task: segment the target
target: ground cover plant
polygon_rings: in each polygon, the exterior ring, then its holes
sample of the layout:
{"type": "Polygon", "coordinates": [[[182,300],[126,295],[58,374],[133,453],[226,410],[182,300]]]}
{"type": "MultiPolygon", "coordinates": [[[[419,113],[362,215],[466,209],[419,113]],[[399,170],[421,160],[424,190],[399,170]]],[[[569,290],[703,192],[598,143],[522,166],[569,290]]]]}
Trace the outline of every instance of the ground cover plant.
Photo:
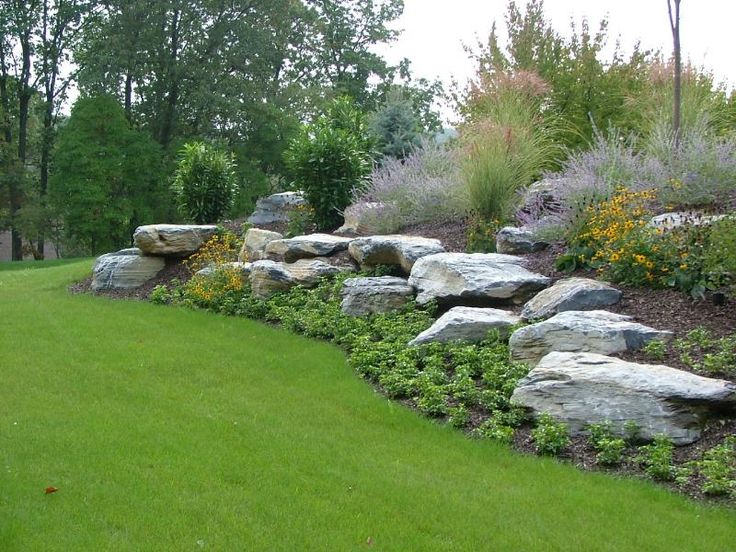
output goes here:
{"type": "Polygon", "coordinates": [[[312,550],[371,546],[390,549],[477,550],[480,545],[501,549],[672,550],[672,542],[697,542],[701,550],[727,550],[736,536],[734,512],[693,503],[648,484],[583,473],[554,461],[521,456],[486,440],[472,440],[419,417],[376,394],[353,375],[339,349],[246,319],[154,305],[67,294],[66,286],[88,273],[90,261],[38,270],[1,271],[0,310],[14,314],[0,319],[0,368],[4,392],[0,407],[0,547],[5,550],[231,548],[312,550]],[[34,335],[33,346],[18,347],[17,335],[34,335]],[[46,487],[59,491],[44,495],[46,487]]]}

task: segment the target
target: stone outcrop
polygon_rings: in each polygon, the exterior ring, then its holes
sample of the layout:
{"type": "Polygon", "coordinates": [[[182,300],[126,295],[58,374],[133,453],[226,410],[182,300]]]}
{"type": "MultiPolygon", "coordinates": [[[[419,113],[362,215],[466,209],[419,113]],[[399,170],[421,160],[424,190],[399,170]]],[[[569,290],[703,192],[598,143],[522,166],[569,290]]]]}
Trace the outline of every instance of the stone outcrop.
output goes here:
{"type": "Polygon", "coordinates": [[[133,236],[135,245],[146,255],[175,256],[186,256],[196,252],[200,247],[216,233],[217,227],[213,225],[189,225],[155,224],[142,226],[136,229],[133,236]]]}
{"type": "Polygon", "coordinates": [[[667,231],[680,227],[684,225],[691,226],[700,226],[712,224],[726,217],[726,215],[708,215],[698,211],[681,211],[679,212],[670,212],[655,216],[648,222],[649,226],[667,231]]]}
{"type": "Polygon", "coordinates": [[[288,222],[290,219],[290,213],[298,207],[308,205],[301,192],[282,192],[259,199],[256,203],[256,209],[248,219],[249,223],[255,225],[271,224],[277,222],[288,222]]]}
{"type": "Polygon", "coordinates": [[[409,273],[417,260],[426,256],[446,251],[439,240],[413,236],[399,235],[386,235],[384,236],[372,236],[355,239],[350,242],[348,249],[352,257],[363,267],[373,267],[379,265],[392,265],[401,267],[404,272],[409,273]]]}
{"type": "Polygon", "coordinates": [[[365,236],[380,233],[381,229],[392,224],[386,224],[386,220],[399,220],[399,215],[396,207],[379,202],[361,202],[348,206],[343,213],[344,223],[335,233],[350,236],[365,236]]]}
{"type": "Polygon", "coordinates": [[[451,309],[440,317],[432,326],[420,334],[409,343],[410,347],[431,342],[440,342],[445,343],[454,341],[471,342],[481,341],[487,337],[490,331],[497,330],[502,338],[507,338],[512,327],[522,320],[511,312],[492,308],[485,308],[463,307],[459,306],[451,309]]]}
{"type": "Polygon", "coordinates": [[[258,260],[266,259],[265,248],[271,241],[283,239],[283,235],[279,233],[257,228],[250,228],[246,232],[241,250],[237,259],[242,262],[252,262],[258,260]]]}
{"type": "Polygon", "coordinates": [[[641,436],[648,440],[659,434],[667,435],[677,446],[692,443],[700,437],[702,424],[708,416],[722,410],[733,410],[736,406],[736,385],[726,381],[707,378],[664,366],[639,364],[597,354],[587,353],[552,352],[545,356],[529,374],[520,381],[511,398],[512,402],[532,410],[536,415],[546,412],[569,426],[573,434],[582,433],[589,424],[610,421],[615,429],[621,433],[625,422],[635,422],[641,429],[641,436]]]}
{"type": "Polygon", "coordinates": [[[97,258],[93,271],[91,289],[95,291],[118,289],[129,289],[138,287],[155,277],[165,267],[165,260],[161,257],[143,255],[139,248],[130,248],[116,252],[103,255],[97,258]]]}
{"type": "Polygon", "coordinates": [[[546,287],[552,281],[545,276],[531,272],[522,266],[523,259],[515,256],[499,254],[489,254],[442,253],[423,257],[417,261],[411,271],[409,283],[418,289],[417,303],[424,304],[435,298],[440,304],[475,306],[491,306],[508,302],[520,303],[528,299],[530,295],[546,287]]]}
{"type": "Polygon", "coordinates": [[[578,311],[593,310],[613,305],[619,302],[622,296],[622,292],[603,281],[584,278],[567,278],[558,281],[550,287],[542,291],[524,305],[521,315],[525,320],[534,320],[548,318],[562,311],[578,311]]]}
{"type": "Polygon", "coordinates": [[[568,311],[560,313],[548,319],[516,330],[510,338],[509,345],[512,359],[534,365],[543,357],[552,351],[569,352],[590,352],[604,354],[609,354],[640,349],[651,340],[669,340],[672,336],[672,332],[659,330],[630,321],[632,317],[599,310],[595,311],[568,311]]]}
{"type": "Polygon", "coordinates": [[[336,236],[328,234],[315,233],[317,234],[304,235],[286,239],[279,239],[271,241],[265,246],[265,254],[267,258],[274,260],[283,260],[289,263],[296,261],[300,259],[327,256],[346,250],[352,239],[347,237],[336,236]]]}
{"type": "Polygon", "coordinates": [[[413,298],[414,290],[408,283],[406,279],[388,276],[378,277],[351,278],[344,281],[341,293],[342,299],[341,308],[344,313],[354,316],[363,316],[371,314],[391,312],[402,308],[413,298]]]}
{"type": "Polygon", "coordinates": [[[496,252],[503,254],[521,254],[539,251],[546,248],[549,244],[535,237],[534,231],[526,227],[512,227],[508,226],[499,230],[496,235],[496,252]]]}
{"type": "Polygon", "coordinates": [[[278,292],[285,291],[297,285],[301,285],[305,287],[313,287],[324,277],[336,274],[346,269],[331,264],[324,259],[304,259],[291,263],[286,263],[269,260],[257,261],[251,264],[251,288],[255,297],[266,298],[278,292]]]}

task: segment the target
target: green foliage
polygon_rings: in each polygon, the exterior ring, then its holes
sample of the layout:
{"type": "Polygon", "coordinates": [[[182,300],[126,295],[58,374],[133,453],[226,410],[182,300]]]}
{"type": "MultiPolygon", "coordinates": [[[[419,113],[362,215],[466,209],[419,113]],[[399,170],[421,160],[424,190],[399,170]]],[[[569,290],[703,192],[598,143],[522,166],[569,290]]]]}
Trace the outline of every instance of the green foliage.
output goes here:
{"type": "Polygon", "coordinates": [[[549,413],[542,413],[537,420],[537,425],[532,431],[532,439],[536,449],[540,454],[549,455],[557,455],[563,451],[568,445],[570,441],[568,426],[561,422],[557,422],[549,413]]]}
{"type": "Polygon", "coordinates": [[[532,74],[510,75],[499,74],[485,79],[474,89],[468,101],[474,110],[462,132],[464,159],[462,165],[469,208],[479,217],[488,221],[497,221],[502,224],[510,221],[516,209],[520,190],[529,185],[547,168],[552,167],[559,150],[554,144],[555,124],[542,118],[539,111],[544,87],[532,74]]]}
{"type": "Polygon", "coordinates": [[[673,462],[674,445],[670,439],[664,435],[659,435],[654,438],[653,444],[639,446],[639,454],[636,459],[643,467],[646,474],[651,477],[658,480],[669,481],[675,477],[675,468],[673,462]]]}
{"type": "Polygon", "coordinates": [[[647,343],[642,349],[644,353],[653,359],[659,361],[664,360],[667,348],[665,342],[658,340],[652,340],[647,343]]]}
{"type": "Polygon", "coordinates": [[[179,159],[172,183],[172,190],[181,213],[188,220],[197,224],[217,223],[228,214],[233,202],[237,186],[234,159],[231,155],[203,142],[192,142],[184,145],[179,154],[179,159]]]}
{"type": "Polygon", "coordinates": [[[326,114],[304,128],[297,138],[292,141],[285,155],[285,162],[291,174],[294,188],[303,191],[307,200],[314,211],[314,220],[320,230],[333,230],[341,221],[341,213],[350,203],[354,190],[362,188],[372,167],[371,156],[371,144],[364,117],[347,98],[339,98],[331,104],[326,114]]]}
{"type": "Polygon", "coordinates": [[[53,158],[53,167],[48,200],[51,211],[63,221],[65,242],[68,250],[78,253],[91,254],[114,250],[130,243],[130,237],[135,227],[167,216],[169,201],[163,182],[161,152],[157,145],[144,134],[130,128],[121,105],[109,95],[79,99],[74,105],[70,118],[59,131],[53,158]]]}
{"type": "Polygon", "coordinates": [[[487,221],[480,218],[474,218],[470,220],[467,231],[467,251],[473,253],[477,252],[484,253],[491,253],[496,251],[496,234],[501,227],[500,221],[496,220],[487,221]]]}
{"type": "Polygon", "coordinates": [[[716,339],[705,327],[698,327],[688,332],[685,337],[676,339],[672,344],[672,349],[679,354],[679,359],[694,371],[704,373],[711,376],[720,376],[733,377],[736,373],[736,335],[729,335],[716,339]]]}
{"type": "Polygon", "coordinates": [[[704,493],[712,495],[736,495],[736,436],[731,436],[726,438],[725,442],[706,451],[701,459],[694,464],[704,479],[702,487],[704,493]]]}
{"type": "Polygon", "coordinates": [[[375,140],[377,150],[382,156],[403,159],[414,149],[420,145],[420,128],[418,120],[414,113],[411,103],[398,93],[389,94],[388,101],[374,113],[370,121],[370,130],[375,140]]]}
{"type": "Polygon", "coordinates": [[[734,293],[734,283],[736,283],[736,219],[729,217],[716,222],[711,225],[708,243],[703,253],[703,269],[715,288],[728,288],[732,296],[734,293]]]}
{"type": "Polygon", "coordinates": [[[599,464],[607,466],[614,466],[620,464],[623,460],[624,453],[626,448],[626,440],[614,436],[612,424],[608,421],[597,424],[591,424],[587,427],[590,433],[590,441],[593,447],[597,452],[596,459],[599,464]]]}

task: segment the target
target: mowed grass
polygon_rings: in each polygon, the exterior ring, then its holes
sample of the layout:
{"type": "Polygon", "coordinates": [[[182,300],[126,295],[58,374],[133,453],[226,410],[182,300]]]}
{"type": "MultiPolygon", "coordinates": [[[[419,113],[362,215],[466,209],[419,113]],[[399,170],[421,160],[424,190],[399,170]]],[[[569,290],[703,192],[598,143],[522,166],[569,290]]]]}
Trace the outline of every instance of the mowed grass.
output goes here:
{"type": "Polygon", "coordinates": [[[473,441],[381,397],[349,370],[339,349],[251,321],[141,303],[67,294],[66,285],[88,273],[90,261],[38,270],[3,271],[0,275],[0,550],[420,550],[715,550],[733,550],[736,542],[736,515],[733,511],[703,506],[644,482],[582,472],[552,460],[521,456],[491,442],[473,441]],[[43,494],[49,485],[60,489],[55,494],[43,494]]]}

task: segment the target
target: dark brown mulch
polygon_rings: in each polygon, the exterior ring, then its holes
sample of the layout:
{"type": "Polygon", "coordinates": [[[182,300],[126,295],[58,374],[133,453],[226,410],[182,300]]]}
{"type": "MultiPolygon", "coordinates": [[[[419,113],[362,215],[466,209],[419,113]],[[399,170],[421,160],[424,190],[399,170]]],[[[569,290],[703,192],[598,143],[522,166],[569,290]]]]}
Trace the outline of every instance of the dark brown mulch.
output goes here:
{"type": "MultiPolygon", "coordinates": [[[[600,471],[613,474],[644,478],[651,481],[640,464],[634,460],[638,452],[635,446],[628,447],[624,452],[624,462],[618,466],[608,467],[599,465],[596,461],[596,452],[584,436],[571,437],[570,444],[562,452],[558,458],[564,461],[573,463],[576,467],[591,471],[600,471]]],[[[674,465],[681,466],[690,461],[701,459],[703,452],[723,442],[728,435],[736,435],[736,419],[728,420],[712,420],[704,427],[701,438],[695,443],[674,448],[674,465]]],[[[736,497],[722,497],[706,495],[702,492],[703,475],[694,474],[685,485],[678,485],[673,481],[659,483],[672,490],[684,493],[695,499],[732,506],[736,505],[736,497]]],[[[531,436],[532,424],[526,424],[515,431],[513,448],[521,453],[537,454],[531,436]]]]}
{"type": "Polygon", "coordinates": [[[415,236],[438,239],[447,251],[456,252],[465,252],[467,247],[467,221],[463,219],[460,220],[442,221],[423,223],[406,226],[400,229],[397,233],[415,236]]]}

